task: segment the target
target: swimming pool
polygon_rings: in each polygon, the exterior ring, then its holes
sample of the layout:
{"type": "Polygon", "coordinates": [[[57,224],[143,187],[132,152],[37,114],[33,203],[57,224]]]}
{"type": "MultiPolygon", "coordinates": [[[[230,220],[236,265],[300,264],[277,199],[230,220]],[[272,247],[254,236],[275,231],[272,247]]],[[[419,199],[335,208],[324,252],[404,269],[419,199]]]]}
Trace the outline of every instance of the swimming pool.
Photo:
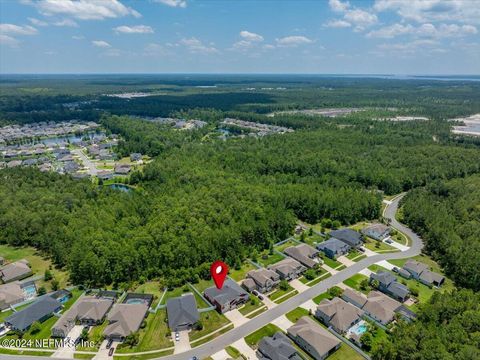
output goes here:
{"type": "Polygon", "coordinates": [[[34,298],[36,295],[36,286],[33,284],[23,287],[24,299],[26,300],[34,298]]]}
{"type": "Polygon", "coordinates": [[[349,329],[349,332],[354,334],[360,337],[363,334],[368,330],[368,327],[366,322],[362,320],[349,329]]]}
{"type": "Polygon", "coordinates": [[[129,299],[124,303],[129,304],[146,304],[146,301],[142,299],[136,298],[133,298],[129,299]]]}

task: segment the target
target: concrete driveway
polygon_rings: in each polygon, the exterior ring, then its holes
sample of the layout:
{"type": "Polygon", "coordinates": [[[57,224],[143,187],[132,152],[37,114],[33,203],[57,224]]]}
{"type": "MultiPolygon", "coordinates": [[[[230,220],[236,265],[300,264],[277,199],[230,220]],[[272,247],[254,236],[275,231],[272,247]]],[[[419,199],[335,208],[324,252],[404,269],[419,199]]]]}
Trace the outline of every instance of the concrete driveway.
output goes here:
{"type": "Polygon", "coordinates": [[[244,316],[240,313],[238,309],[234,309],[230,311],[229,311],[224,314],[227,319],[231,321],[233,323],[234,327],[237,327],[243,324],[249,320],[249,319],[244,316]]]}
{"type": "Polygon", "coordinates": [[[64,347],[58,348],[56,352],[51,356],[55,358],[70,359],[74,358],[75,347],[74,343],[80,336],[82,332],[83,326],[81,325],[75,325],[68,334],[66,338],[65,345],[64,347]]]}
{"type": "Polygon", "coordinates": [[[189,333],[188,329],[183,331],[179,331],[179,341],[175,341],[175,334],[176,333],[172,332],[172,336],[174,337],[174,354],[176,354],[184,352],[191,349],[191,347],[189,339],[189,333]]]}
{"type": "Polygon", "coordinates": [[[255,351],[249,346],[248,345],[243,338],[233,343],[232,346],[234,347],[242,353],[247,359],[248,360],[258,360],[258,358],[255,351]]]}
{"type": "Polygon", "coordinates": [[[287,332],[287,329],[294,325],[284,314],[273,321],[272,323],[277,326],[285,332],[287,332]]]}

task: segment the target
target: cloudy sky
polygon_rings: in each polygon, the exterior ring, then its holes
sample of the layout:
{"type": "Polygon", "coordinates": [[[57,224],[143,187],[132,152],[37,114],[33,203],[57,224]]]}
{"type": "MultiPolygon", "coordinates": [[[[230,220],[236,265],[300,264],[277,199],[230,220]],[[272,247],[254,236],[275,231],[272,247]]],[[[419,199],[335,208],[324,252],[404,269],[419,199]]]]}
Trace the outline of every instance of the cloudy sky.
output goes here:
{"type": "Polygon", "coordinates": [[[480,74],[480,0],[335,0],[326,1],[281,0],[277,1],[217,0],[0,0],[0,73],[7,73],[239,73],[434,74],[480,74]]]}

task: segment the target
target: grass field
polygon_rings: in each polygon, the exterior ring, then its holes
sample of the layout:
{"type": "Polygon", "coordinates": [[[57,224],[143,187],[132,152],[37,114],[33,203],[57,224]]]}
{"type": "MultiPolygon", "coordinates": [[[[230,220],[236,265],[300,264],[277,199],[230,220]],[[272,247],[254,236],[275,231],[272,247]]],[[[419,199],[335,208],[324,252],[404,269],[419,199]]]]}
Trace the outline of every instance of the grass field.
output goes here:
{"type": "MultiPolygon", "coordinates": [[[[313,301],[317,304],[318,304],[324,299],[331,299],[334,297],[330,295],[328,291],[319,295],[314,298],[313,297],[313,301]]],[[[338,290],[338,291],[342,291],[340,290],[342,289],[336,286],[335,286],[331,288],[333,289],[334,288],[338,290]]]]}
{"type": "Polygon", "coordinates": [[[334,269],[335,269],[343,264],[341,262],[328,258],[322,251],[320,254],[321,259],[324,261],[325,265],[326,265],[334,269]]]}
{"type": "Polygon", "coordinates": [[[230,268],[229,271],[229,275],[233,280],[238,281],[245,279],[247,273],[252,270],[256,269],[256,267],[250,263],[248,262],[244,262],[241,267],[242,268],[238,270],[230,268]]]}
{"type": "Polygon", "coordinates": [[[256,297],[252,295],[250,295],[250,300],[243,306],[239,309],[239,312],[244,315],[246,315],[264,306],[263,302],[262,302],[256,297]]]}
{"type": "Polygon", "coordinates": [[[298,243],[292,240],[289,240],[284,243],[280,245],[276,246],[275,245],[275,250],[282,252],[287,248],[289,247],[298,245],[298,243]]]}
{"type": "Polygon", "coordinates": [[[328,360],[361,360],[365,359],[349,346],[344,343],[342,343],[339,349],[333,353],[333,354],[328,357],[328,360]]]}
{"type": "Polygon", "coordinates": [[[288,287],[286,290],[283,290],[279,288],[275,291],[269,295],[269,298],[273,301],[286,294],[294,290],[289,284],[288,287]]]}
{"type": "Polygon", "coordinates": [[[134,291],[136,293],[146,294],[150,294],[154,295],[154,299],[151,306],[153,309],[156,306],[164,291],[163,287],[161,287],[160,283],[155,281],[148,281],[143,284],[139,285],[134,291]]]}
{"type": "MultiPolygon", "coordinates": [[[[31,247],[14,247],[7,245],[0,245],[0,256],[4,257],[7,261],[12,262],[23,259],[27,259],[30,263],[34,275],[44,275],[46,269],[50,269],[54,277],[59,283],[60,288],[65,287],[68,283],[68,272],[54,268],[50,259],[46,258],[35,249],[31,247]]],[[[37,282],[37,288],[43,286],[49,291],[51,291],[51,285],[49,281],[45,283],[43,279],[37,282]]]]}
{"type": "Polygon", "coordinates": [[[309,311],[303,308],[299,307],[289,312],[285,315],[291,322],[296,323],[301,317],[305,316],[309,316],[309,311]]]}
{"type": "Polygon", "coordinates": [[[133,348],[120,346],[117,347],[117,352],[125,353],[132,352],[139,352],[167,348],[174,345],[170,337],[169,338],[170,332],[166,319],[167,319],[166,310],[162,309],[155,314],[149,313],[147,319],[146,318],[147,326],[143,329],[139,330],[139,344],[133,348]]]}
{"type": "Polygon", "coordinates": [[[367,293],[369,289],[363,290],[360,288],[360,284],[363,280],[367,279],[366,280],[370,279],[368,277],[362,274],[356,274],[342,282],[344,283],[344,284],[352,288],[362,292],[365,293],[367,293]]]}
{"type": "Polygon", "coordinates": [[[221,335],[233,329],[234,325],[233,324],[229,324],[229,325],[214,333],[207,336],[206,336],[200,340],[193,342],[191,340],[191,345],[192,347],[196,347],[208,342],[221,335]]]}
{"type": "Polygon", "coordinates": [[[310,282],[306,283],[307,286],[311,287],[328,278],[332,276],[332,274],[327,272],[321,276],[315,279],[310,282]]]}
{"type": "Polygon", "coordinates": [[[382,242],[368,238],[366,238],[364,246],[368,249],[372,251],[379,252],[377,251],[386,252],[396,252],[401,251],[394,247],[382,242]]]}
{"type": "Polygon", "coordinates": [[[204,312],[200,313],[200,321],[203,326],[203,330],[192,330],[189,335],[190,341],[200,338],[228,324],[229,320],[224,316],[220,314],[215,311],[204,312]]]}
{"type": "Polygon", "coordinates": [[[315,277],[312,279],[308,279],[304,276],[303,276],[299,279],[300,281],[301,282],[305,284],[316,279],[321,276],[327,273],[328,272],[324,269],[320,267],[319,267],[313,271],[315,271],[315,277]]]}
{"type": "Polygon", "coordinates": [[[236,359],[242,356],[241,352],[237,349],[231,346],[229,346],[225,348],[225,349],[228,354],[229,355],[234,359],[236,359]]]}
{"type": "Polygon", "coordinates": [[[258,263],[264,267],[274,264],[284,259],[286,257],[274,252],[273,254],[269,254],[269,253],[268,249],[259,255],[257,259],[257,263],[258,263]]]}
{"type": "Polygon", "coordinates": [[[267,325],[261,328],[245,337],[245,340],[248,345],[254,349],[256,349],[257,346],[259,342],[262,338],[266,336],[270,336],[274,335],[277,331],[281,331],[282,330],[275,325],[273,324],[267,324],[267,325]]]}
{"type": "Polygon", "coordinates": [[[247,318],[251,319],[266,311],[267,310],[269,309],[265,306],[261,308],[254,312],[250,313],[247,317],[247,318]]]}

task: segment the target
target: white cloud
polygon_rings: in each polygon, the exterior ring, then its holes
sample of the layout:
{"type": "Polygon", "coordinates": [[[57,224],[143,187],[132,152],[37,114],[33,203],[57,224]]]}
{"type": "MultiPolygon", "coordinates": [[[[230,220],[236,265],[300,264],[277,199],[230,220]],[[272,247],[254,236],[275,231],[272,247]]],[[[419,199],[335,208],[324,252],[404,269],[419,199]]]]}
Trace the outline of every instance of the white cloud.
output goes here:
{"type": "Polygon", "coordinates": [[[415,40],[410,42],[400,43],[390,43],[380,44],[377,48],[383,51],[387,51],[405,54],[413,54],[418,52],[421,47],[422,51],[431,50],[433,46],[437,46],[439,45],[438,41],[433,40],[429,39],[422,39],[420,40],[415,40]]]}
{"type": "Polygon", "coordinates": [[[1,34],[0,35],[0,44],[12,47],[17,47],[20,42],[16,39],[13,37],[7,35],[1,34]]]}
{"type": "Polygon", "coordinates": [[[252,42],[260,42],[264,40],[263,36],[244,30],[240,32],[240,36],[247,41],[252,42]]]}
{"type": "Polygon", "coordinates": [[[332,20],[328,22],[323,25],[325,27],[338,28],[342,28],[351,27],[351,23],[348,22],[344,20],[338,19],[334,20],[332,20]]]}
{"type": "Polygon", "coordinates": [[[187,1],[185,0],[153,0],[156,2],[161,3],[168,6],[172,7],[176,7],[185,8],[187,5],[187,1]]]}
{"type": "Polygon", "coordinates": [[[374,9],[379,12],[388,11],[395,11],[401,17],[406,20],[411,20],[423,23],[428,22],[451,21],[456,21],[464,23],[473,23],[480,24],[480,3],[475,0],[452,0],[448,1],[442,0],[375,0],[374,9]]]}
{"type": "Polygon", "coordinates": [[[119,26],[114,28],[113,30],[118,34],[119,33],[132,34],[143,34],[154,33],[154,31],[150,26],[142,25],[138,25],[134,26],[119,26]]]}
{"type": "Polygon", "coordinates": [[[21,26],[12,24],[2,23],[4,24],[0,24],[0,33],[12,35],[34,35],[38,33],[37,29],[29,25],[21,26]]]}
{"type": "Polygon", "coordinates": [[[313,43],[313,40],[310,39],[304,36],[289,36],[285,37],[276,39],[277,45],[280,46],[286,47],[291,46],[296,46],[300,45],[313,43]]]}
{"type": "Polygon", "coordinates": [[[92,43],[95,47],[106,48],[110,48],[111,46],[108,42],[101,40],[93,40],[92,43]]]}
{"type": "Polygon", "coordinates": [[[378,19],[376,15],[368,12],[361,9],[352,9],[354,10],[349,10],[345,13],[344,18],[347,22],[354,24],[357,31],[361,31],[365,28],[377,23],[378,19]]]}
{"type": "Polygon", "coordinates": [[[405,35],[409,34],[418,37],[447,38],[445,37],[461,37],[476,34],[478,32],[476,27],[472,25],[442,24],[436,26],[436,25],[430,23],[426,23],[416,27],[409,24],[404,25],[402,24],[395,24],[371,31],[366,36],[370,38],[393,38],[397,36],[405,35]]]}
{"type": "Polygon", "coordinates": [[[271,44],[266,44],[261,47],[266,50],[270,50],[275,49],[275,46],[271,44]]]}
{"type": "Polygon", "coordinates": [[[185,46],[190,52],[195,53],[202,53],[207,54],[218,53],[218,51],[214,46],[210,45],[206,45],[204,44],[199,40],[194,37],[190,38],[184,38],[180,40],[179,44],[185,46]]]}
{"type": "Polygon", "coordinates": [[[24,0],[24,2],[33,6],[42,14],[47,16],[64,15],[83,20],[101,20],[109,18],[116,18],[130,15],[136,17],[141,17],[140,13],[133,9],[124,5],[119,0],[40,0],[38,1],[24,0]]]}
{"type": "Polygon", "coordinates": [[[73,38],[71,39],[78,40],[82,40],[86,38],[82,35],[75,35],[71,37],[73,38]]]}
{"type": "Polygon", "coordinates": [[[34,18],[29,17],[28,19],[33,25],[38,26],[48,26],[48,23],[44,21],[34,18]]]}
{"type": "Polygon", "coordinates": [[[350,6],[351,5],[347,2],[343,2],[339,0],[329,0],[329,5],[332,10],[336,12],[345,12],[350,6]]]}
{"type": "Polygon", "coordinates": [[[62,19],[64,20],[57,21],[52,23],[52,25],[60,27],[78,27],[78,25],[74,20],[70,19],[62,19]]]}

